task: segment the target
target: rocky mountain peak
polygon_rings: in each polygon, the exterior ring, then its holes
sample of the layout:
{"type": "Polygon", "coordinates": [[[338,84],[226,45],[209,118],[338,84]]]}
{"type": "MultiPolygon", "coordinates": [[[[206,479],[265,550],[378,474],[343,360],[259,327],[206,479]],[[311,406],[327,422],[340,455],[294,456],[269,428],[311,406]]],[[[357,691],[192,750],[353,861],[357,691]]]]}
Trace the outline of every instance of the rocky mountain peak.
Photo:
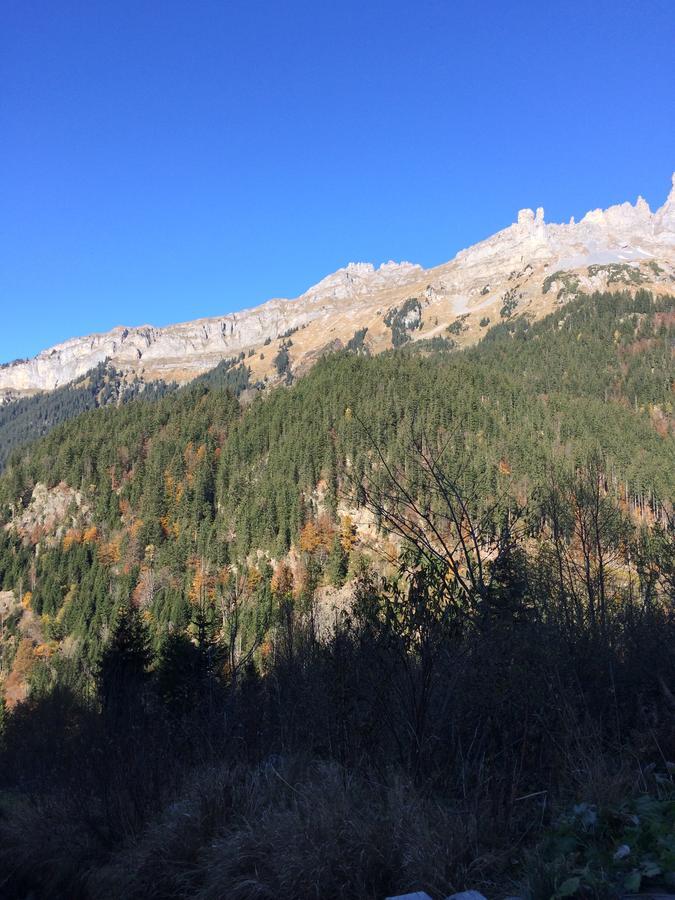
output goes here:
{"type": "Polygon", "coordinates": [[[517,224],[531,229],[532,226],[539,226],[544,224],[544,211],[543,207],[538,207],[536,213],[531,209],[528,208],[518,211],[517,224]]]}
{"type": "MultiPolygon", "coordinates": [[[[275,378],[275,348],[265,350],[272,341],[292,336],[291,363],[301,372],[329,347],[345,346],[357,332],[367,333],[369,345],[377,350],[391,346],[393,336],[386,320],[388,312],[423,297],[427,308],[407,340],[440,336],[457,315],[467,317],[481,309],[480,318],[494,306],[493,320],[499,320],[501,308],[542,316],[563,288],[550,293],[553,273],[576,271],[574,283],[585,290],[605,289],[609,284],[608,266],[645,265],[637,275],[624,274],[622,283],[650,285],[659,279],[671,290],[675,259],[675,174],[672,188],[664,205],[653,214],[644,198],[589,212],[577,223],[573,217],[565,224],[546,223],[543,208],[519,210],[516,222],[475,245],[459,252],[452,261],[429,270],[408,261],[389,261],[377,266],[369,262],[351,262],[321,280],[294,300],[272,299],[257,307],[222,316],[195,320],[162,328],[120,326],[106,333],[70,339],[33,357],[0,366],[0,400],[54,388],[74,380],[108,358],[119,371],[139,375],[145,382],[161,378],[184,382],[217,365],[221,360],[246,361],[255,379],[275,378]]],[[[481,330],[467,326],[468,339],[478,339],[481,330]]]]}
{"type": "Polygon", "coordinates": [[[675,183],[664,206],[653,215],[647,202],[640,195],[634,205],[629,202],[587,212],[578,223],[572,217],[567,224],[545,223],[543,208],[519,210],[516,223],[457,255],[456,259],[463,267],[486,266],[491,270],[517,266],[522,260],[548,262],[559,268],[572,267],[576,265],[616,262],[667,255],[675,240],[675,183]]]}
{"type": "Polygon", "coordinates": [[[655,228],[660,232],[662,239],[670,244],[675,244],[675,173],[673,173],[671,190],[663,206],[655,213],[654,218],[655,228]]]}
{"type": "Polygon", "coordinates": [[[396,285],[404,283],[422,272],[421,266],[405,261],[400,262],[388,261],[377,268],[371,263],[358,263],[352,262],[323,279],[303,294],[299,299],[326,300],[342,300],[351,298],[388,285],[396,285]]]}

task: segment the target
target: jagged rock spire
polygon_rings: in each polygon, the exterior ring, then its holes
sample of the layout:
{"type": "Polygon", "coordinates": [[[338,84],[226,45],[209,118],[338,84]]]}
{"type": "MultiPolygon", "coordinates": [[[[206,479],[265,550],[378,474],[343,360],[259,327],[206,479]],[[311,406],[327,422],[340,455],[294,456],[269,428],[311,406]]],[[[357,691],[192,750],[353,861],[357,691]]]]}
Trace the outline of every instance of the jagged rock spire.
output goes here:
{"type": "Polygon", "coordinates": [[[660,232],[663,238],[667,238],[669,243],[675,243],[675,171],[672,176],[672,186],[668,196],[663,206],[654,214],[654,221],[655,231],[660,232]]]}
{"type": "MultiPolygon", "coordinates": [[[[453,260],[428,270],[407,262],[388,262],[377,268],[370,263],[351,263],[323,279],[295,300],[273,299],[251,310],[159,328],[150,327],[118,328],[104,334],[72,339],[28,359],[0,366],[0,399],[69,383],[107,358],[122,371],[142,374],[145,380],[161,379],[186,381],[224,360],[245,357],[255,379],[274,378],[273,353],[264,349],[280,337],[301,331],[293,341],[293,364],[298,371],[310,365],[327,347],[349,342],[356,331],[367,331],[374,347],[385,348],[392,337],[383,320],[388,310],[412,298],[425,298],[425,331],[419,329],[415,336],[442,336],[446,324],[460,314],[495,308],[498,316],[502,297],[517,289],[523,305],[543,314],[554,294],[542,291],[544,282],[554,272],[574,270],[588,282],[589,266],[657,260],[666,269],[663,284],[675,275],[675,173],[672,188],[663,206],[653,215],[644,199],[590,211],[580,221],[563,224],[545,223],[543,208],[520,210],[517,222],[458,254],[453,260]]],[[[602,288],[601,279],[583,286],[592,290],[602,288]]],[[[657,270],[645,269],[646,285],[657,270]]]]}

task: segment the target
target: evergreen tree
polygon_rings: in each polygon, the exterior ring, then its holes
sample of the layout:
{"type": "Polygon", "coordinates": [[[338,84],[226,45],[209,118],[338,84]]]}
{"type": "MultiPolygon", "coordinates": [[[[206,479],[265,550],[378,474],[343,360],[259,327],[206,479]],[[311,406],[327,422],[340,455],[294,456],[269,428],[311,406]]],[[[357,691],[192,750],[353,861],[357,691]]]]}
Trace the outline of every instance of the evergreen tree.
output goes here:
{"type": "Polygon", "coordinates": [[[339,588],[344,584],[348,568],[348,557],[344,549],[340,535],[336,534],[333,540],[330,552],[328,557],[326,569],[327,578],[332,586],[339,588]]]}
{"type": "Polygon", "coordinates": [[[100,658],[97,675],[98,690],[101,703],[105,712],[115,717],[123,715],[127,707],[138,703],[141,698],[152,659],[149,634],[140,612],[133,604],[125,603],[118,610],[111,637],[100,658]]]}
{"type": "Polygon", "coordinates": [[[173,711],[185,713],[195,704],[203,685],[203,662],[201,650],[183,633],[174,631],[166,636],[160,651],[156,675],[158,689],[161,697],[173,711]]]}

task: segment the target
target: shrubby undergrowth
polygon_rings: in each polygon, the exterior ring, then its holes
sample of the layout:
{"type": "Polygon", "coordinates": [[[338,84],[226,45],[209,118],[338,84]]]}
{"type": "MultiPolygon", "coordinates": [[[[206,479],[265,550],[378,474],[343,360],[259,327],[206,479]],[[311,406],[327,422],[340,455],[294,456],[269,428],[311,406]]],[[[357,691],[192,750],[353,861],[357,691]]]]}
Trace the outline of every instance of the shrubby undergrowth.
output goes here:
{"type": "Polygon", "coordinates": [[[20,897],[374,898],[421,888],[438,898],[463,887],[481,887],[489,898],[524,890],[535,900],[566,896],[603,897],[638,882],[667,884],[670,848],[659,843],[669,822],[675,749],[675,581],[672,509],[671,358],[667,340],[672,300],[622,296],[585,298],[536,326],[519,319],[496,326],[483,348],[426,357],[405,350],[375,359],[345,354],[321,362],[307,378],[241,410],[234,397],[201,384],[158,401],[88,413],[15,458],[0,483],[0,501],[7,519],[27,509],[34,484],[65,482],[88,497],[94,519],[58,538],[36,527],[27,534],[0,532],[0,577],[23,601],[3,624],[13,675],[28,674],[29,698],[0,715],[0,893],[20,897]],[[367,513],[385,561],[369,558],[349,516],[337,517],[340,501],[367,513]],[[319,586],[352,586],[353,605],[327,628],[319,586]],[[646,808],[629,853],[614,860],[632,825],[620,817],[646,808]],[[588,830],[574,810],[593,811],[602,827],[588,830]],[[658,815],[666,823],[651,831],[644,823],[658,815]],[[281,558],[293,543],[295,569],[281,558]],[[41,645],[25,631],[45,629],[41,645]]]}
{"type": "MultiPolygon", "coordinates": [[[[467,885],[481,885],[490,897],[527,874],[522,851],[560,825],[562,813],[580,802],[597,809],[644,791],[644,773],[675,758],[672,698],[668,686],[675,682],[675,619],[663,593],[649,598],[612,584],[602,627],[588,615],[588,596],[580,596],[582,617],[570,619],[562,598],[540,590],[548,575],[548,562],[514,552],[505,571],[469,613],[456,585],[441,569],[422,563],[391,582],[366,574],[359,580],[353,614],[322,641],[314,637],[310,614],[279,609],[265,657],[250,661],[234,682],[222,672],[217,641],[184,644],[191,663],[176,668],[176,651],[153,660],[139,611],[126,608],[98,668],[97,693],[87,696],[63,684],[15,709],[4,730],[0,855],[6,891],[49,897],[382,897],[393,891],[424,888],[435,897],[467,885]]],[[[532,897],[547,897],[585,864],[576,847],[561,861],[546,848],[530,867],[532,897]]]]}

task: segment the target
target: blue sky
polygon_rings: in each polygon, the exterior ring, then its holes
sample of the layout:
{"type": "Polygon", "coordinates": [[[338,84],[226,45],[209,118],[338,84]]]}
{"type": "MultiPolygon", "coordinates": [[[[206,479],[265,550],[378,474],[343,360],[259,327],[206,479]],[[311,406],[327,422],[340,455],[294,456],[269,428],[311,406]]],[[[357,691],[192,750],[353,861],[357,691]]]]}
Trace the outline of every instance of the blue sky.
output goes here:
{"type": "Polygon", "coordinates": [[[0,361],[30,355],[62,339],[122,324],[165,323],[231,311],[277,296],[293,296],[350,260],[408,259],[429,267],[512,222],[519,207],[543,205],[551,222],[643,194],[654,208],[664,202],[675,163],[675,8],[670,0],[555,2],[367,2],[113,0],[5,0],[0,6],[0,361]]]}

